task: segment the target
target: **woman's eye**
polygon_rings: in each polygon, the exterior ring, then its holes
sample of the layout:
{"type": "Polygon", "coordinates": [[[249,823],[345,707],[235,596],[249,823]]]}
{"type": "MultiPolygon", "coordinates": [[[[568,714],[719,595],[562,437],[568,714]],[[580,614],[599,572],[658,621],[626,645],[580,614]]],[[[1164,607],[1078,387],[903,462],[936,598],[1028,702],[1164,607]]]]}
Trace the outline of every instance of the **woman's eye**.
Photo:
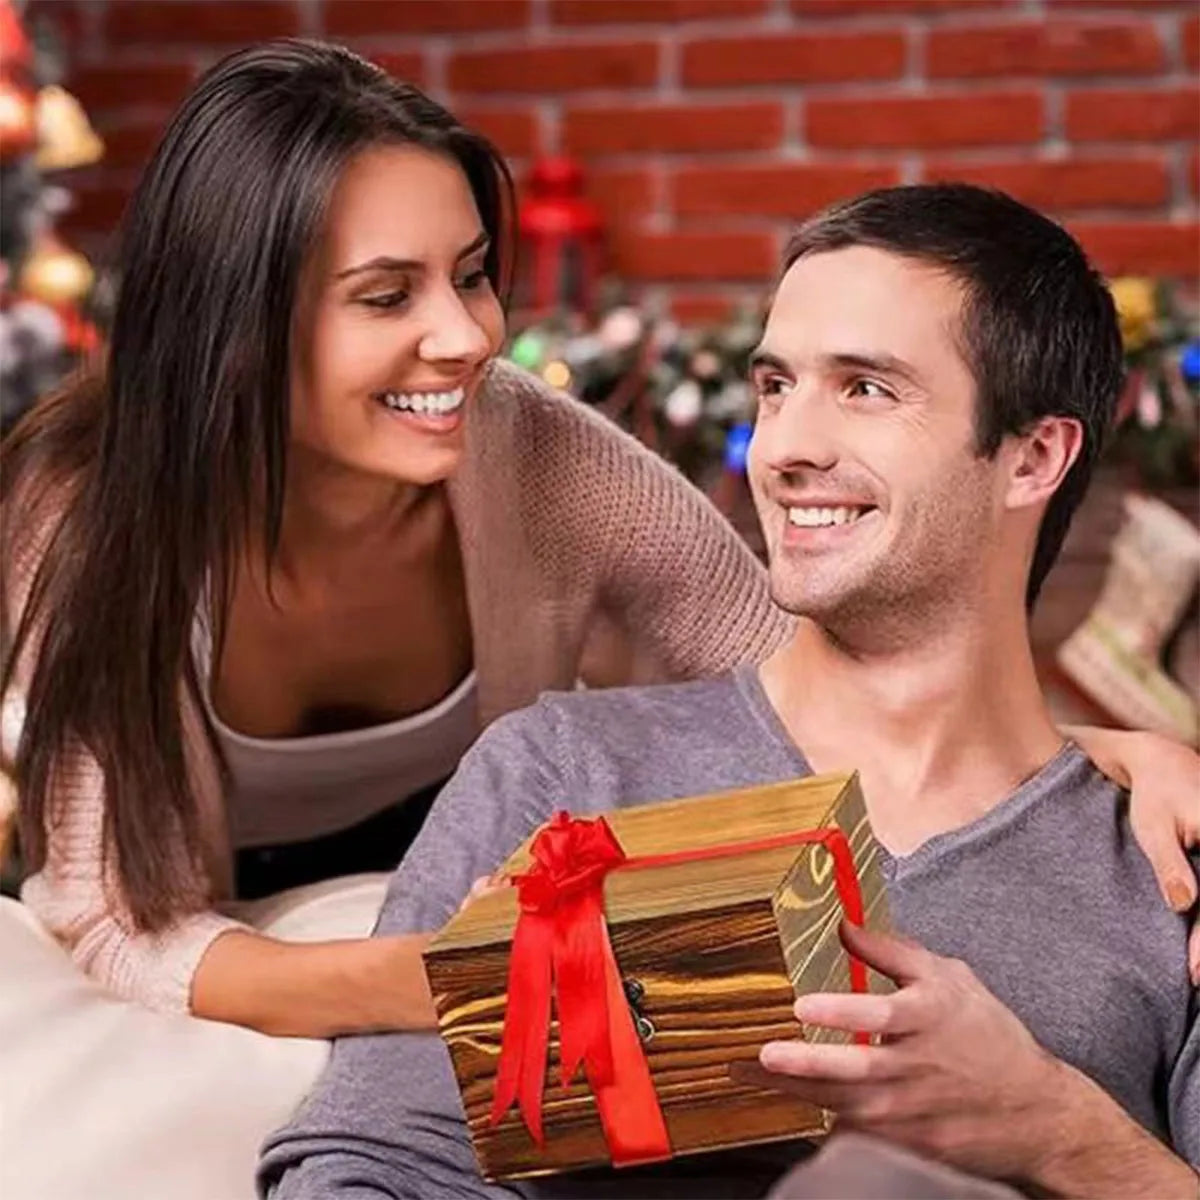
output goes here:
{"type": "Polygon", "coordinates": [[[389,309],[397,307],[405,303],[409,297],[409,292],[401,290],[393,292],[362,298],[361,303],[369,307],[380,309],[389,309]]]}
{"type": "Polygon", "coordinates": [[[881,384],[871,379],[858,379],[851,382],[850,389],[850,395],[875,399],[894,399],[893,393],[881,384]]]}
{"type": "Polygon", "coordinates": [[[467,275],[458,281],[456,286],[461,290],[465,290],[469,291],[478,289],[489,282],[488,276],[486,270],[481,269],[467,275]]]}

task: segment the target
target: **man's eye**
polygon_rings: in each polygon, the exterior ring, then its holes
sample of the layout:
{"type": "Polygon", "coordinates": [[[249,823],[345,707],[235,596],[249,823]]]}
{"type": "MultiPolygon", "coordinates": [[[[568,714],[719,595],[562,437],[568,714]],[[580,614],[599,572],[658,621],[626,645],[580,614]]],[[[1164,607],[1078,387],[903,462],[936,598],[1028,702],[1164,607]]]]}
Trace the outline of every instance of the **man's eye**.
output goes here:
{"type": "Polygon", "coordinates": [[[380,309],[389,309],[397,307],[405,303],[409,298],[409,293],[403,290],[362,298],[360,302],[369,307],[380,309]]]}
{"type": "Polygon", "coordinates": [[[883,385],[871,379],[856,379],[851,384],[849,390],[851,395],[875,399],[894,399],[893,393],[883,385]]]}
{"type": "Polygon", "coordinates": [[[787,381],[782,377],[775,375],[759,377],[755,382],[755,389],[759,397],[765,399],[777,398],[784,394],[787,389],[787,381]]]}

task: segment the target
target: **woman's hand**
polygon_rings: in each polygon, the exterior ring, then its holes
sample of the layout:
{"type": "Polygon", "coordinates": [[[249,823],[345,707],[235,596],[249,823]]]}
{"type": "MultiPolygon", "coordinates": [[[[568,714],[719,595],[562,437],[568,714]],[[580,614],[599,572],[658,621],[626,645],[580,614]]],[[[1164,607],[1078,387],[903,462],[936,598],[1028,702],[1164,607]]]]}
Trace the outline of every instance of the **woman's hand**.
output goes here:
{"type": "MultiPolygon", "coordinates": [[[[1200,755],[1180,743],[1152,733],[1084,727],[1064,730],[1112,780],[1131,792],[1130,823],[1137,841],[1149,860],[1168,905],[1177,912],[1185,912],[1197,905],[1197,876],[1185,851],[1200,847],[1200,755]]],[[[1189,942],[1189,966],[1192,982],[1200,986],[1200,915],[1198,911],[1189,942]]]]}
{"type": "Polygon", "coordinates": [[[474,881],[468,893],[459,906],[460,913],[479,897],[512,885],[511,879],[499,872],[492,875],[480,877],[474,881]]]}

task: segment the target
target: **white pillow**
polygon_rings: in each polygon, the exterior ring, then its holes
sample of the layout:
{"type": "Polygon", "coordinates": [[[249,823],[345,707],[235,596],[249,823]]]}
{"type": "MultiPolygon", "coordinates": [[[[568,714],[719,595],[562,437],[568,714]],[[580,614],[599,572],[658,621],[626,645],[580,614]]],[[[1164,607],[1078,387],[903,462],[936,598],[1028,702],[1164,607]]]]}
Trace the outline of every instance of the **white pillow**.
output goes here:
{"type": "MultiPolygon", "coordinates": [[[[154,1012],[113,997],[83,975],[23,905],[0,897],[0,1195],[6,1200],[252,1200],[255,1169],[261,1140],[285,1122],[317,1078],[328,1056],[327,1042],[271,1037],[225,1024],[154,1012]]],[[[235,916],[290,941],[365,935],[372,928],[384,894],[386,875],[334,880],[235,908],[235,916]]]]}

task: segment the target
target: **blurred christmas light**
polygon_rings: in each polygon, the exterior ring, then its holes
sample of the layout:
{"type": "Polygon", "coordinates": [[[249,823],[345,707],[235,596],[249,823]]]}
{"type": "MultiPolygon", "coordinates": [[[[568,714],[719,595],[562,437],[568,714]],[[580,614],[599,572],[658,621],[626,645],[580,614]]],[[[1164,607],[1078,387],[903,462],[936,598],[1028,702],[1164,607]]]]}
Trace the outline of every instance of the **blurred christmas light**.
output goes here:
{"type": "Polygon", "coordinates": [[[566,389],[571,383],[571,372],[565,363],[559,360],[554,360],[546,364],[541,373],[544,381],[552,387],[559,389],[566,389]]]}
{"type": "Polygon", "coordinates": [[[527,331],[520,334],[514,341],[510,349],[509,356],[514,362],[528,370],[536,370],[542,362],[545,351],[545,340],[534,331],[527,331]]]}
{"type": "Polygon", "coordinates": [[[724,466],[726,471],[737,474],[746,473],[748,453],[753,434],[753,425],[748,422],[742,422],[732,426],[725,439],[724,466]]]}
{"type": "Polygon", "coordinates": [[[39,300],[56,307],[79,302],[88,294],[94,281],[94,270],[83,255],[69,249],[51,235],[43,235],[21,268],[17,288],[20,294],[39,300]]]}
{"type": "Polygon", "coordinates": [[[1186,382],[1193,386],[1200,386],[1200,340],[1194,340],[1185,347],[1180,359],[1180,369],[1186,382]]]}

